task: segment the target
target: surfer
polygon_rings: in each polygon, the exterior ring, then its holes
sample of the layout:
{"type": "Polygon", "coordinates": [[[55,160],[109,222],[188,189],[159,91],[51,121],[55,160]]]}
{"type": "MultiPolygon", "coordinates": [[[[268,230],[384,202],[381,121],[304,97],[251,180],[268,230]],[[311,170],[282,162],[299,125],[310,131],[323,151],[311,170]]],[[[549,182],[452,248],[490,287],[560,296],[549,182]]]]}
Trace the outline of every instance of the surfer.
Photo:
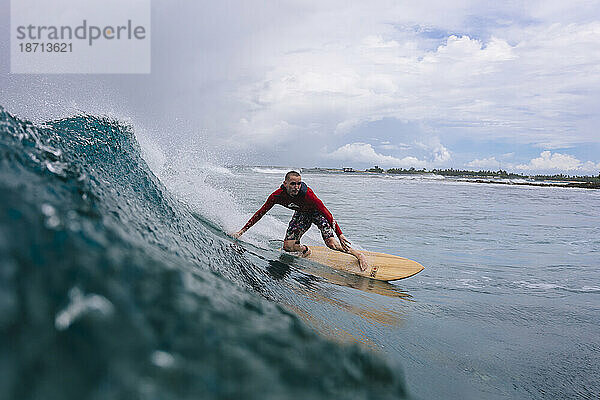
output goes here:
{"type": "Polygon", "coordinates": [[[308,246],[300,244],[300,239],[313,223],[320,229],[323,240],[328,247],[334,250],[351,254],[358,259],[361,270],[366,270],[369,266],[366,257],[360,252],[350,247],[350,242],[344,235],[330,212],[323,203],[305,183],[301,181],[301,175],[295,171],[289,171],[285,176],[284,184],[269,196],[265,203],[248,221],[243,228],[233,234],[233,238],[238,238],[263,217],[276,203],[295,211],[289,223],[284,240],[283,249],[288,252],[298,252],[303,257],[307,257],[311,252],[308,246]],[[339,238],[339,242],[334,238],[335,234],[339,238]]]}

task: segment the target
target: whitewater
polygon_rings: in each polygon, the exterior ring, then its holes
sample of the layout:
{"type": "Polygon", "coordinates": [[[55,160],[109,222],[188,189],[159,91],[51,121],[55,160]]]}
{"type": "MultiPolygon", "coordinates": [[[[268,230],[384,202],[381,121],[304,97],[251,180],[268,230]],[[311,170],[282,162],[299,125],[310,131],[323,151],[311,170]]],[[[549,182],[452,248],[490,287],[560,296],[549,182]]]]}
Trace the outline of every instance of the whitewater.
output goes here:
{"type": "MultiPolygon", "coordinates": [[[[201,151],[167,156],[136,133],[133,126],[111,118],[85,114],[33,124],[0,108],[0,363],[3,371],[0,392],[11,399],[78,399],[82,398],[207,399],[331,399],[494,399],[595,398],[600,392],[600,284],[600,192],[594,190],[475,184],[437,177],[388,178],[376,175],[305,173],[302,178],[330,208],[346,235],[357,247],[405,256],[427,267],[418,276],[389,284],[340,273],[280,253],[279,249],[291,212],[277,206],[236,243],[227,234],[240,228],[280,183],[290,166],[235,166],[214,162],[201,151]]],[[[320,234],[313,227],[303,239],[309,244],[319,244],[320,234]]]]}

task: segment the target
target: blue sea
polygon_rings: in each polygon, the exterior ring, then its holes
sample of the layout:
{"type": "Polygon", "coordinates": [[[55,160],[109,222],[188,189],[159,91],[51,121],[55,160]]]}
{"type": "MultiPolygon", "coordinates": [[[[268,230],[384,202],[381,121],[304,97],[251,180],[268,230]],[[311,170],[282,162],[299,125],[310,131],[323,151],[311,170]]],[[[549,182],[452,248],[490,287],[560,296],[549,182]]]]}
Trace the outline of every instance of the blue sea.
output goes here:
{"type": "MultiPolygon", "coordinates": [[[[84,114],[35,124],[17,117],[0,107],[0,394],[5,399],[596,399],[600,394],[600,190],[481,184],[434,176],[304,172],[303,179],[325,203],[355,247],[394,254],[418,261],[426,270],[406,280],[384,283],[343,273],[279,252],[291,211],[277,206],[238,241],[230,238],[281,183],[286,170],[303,166],[232,166],[212,160],[202,150],[164,155],[140,136],[132,125],[108,117],[84,114]]],[[[306,244],[321,244],[319,232],[313,226],[303,239],[306,244]]]]}

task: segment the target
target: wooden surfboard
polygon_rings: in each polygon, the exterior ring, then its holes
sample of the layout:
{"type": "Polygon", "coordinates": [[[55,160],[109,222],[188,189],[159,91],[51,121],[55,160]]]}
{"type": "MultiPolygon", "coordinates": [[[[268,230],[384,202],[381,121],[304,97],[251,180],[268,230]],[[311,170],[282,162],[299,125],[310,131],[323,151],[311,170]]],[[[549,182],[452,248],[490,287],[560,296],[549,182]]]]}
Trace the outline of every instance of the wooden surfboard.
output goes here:
{"type": "Polygon", "coordinates": [[[306,259],[340,270],[354,274],[382,281],[389,281],[407,278],[416,274],[425,269],[422,265],[414,261],[402,257],[376,252],[362,251],[365,255],[371,267],[365,271],[361,271],[357,259],[352,255],[332,250],[324,246],[309,246],[312,253],[306,259]]]}

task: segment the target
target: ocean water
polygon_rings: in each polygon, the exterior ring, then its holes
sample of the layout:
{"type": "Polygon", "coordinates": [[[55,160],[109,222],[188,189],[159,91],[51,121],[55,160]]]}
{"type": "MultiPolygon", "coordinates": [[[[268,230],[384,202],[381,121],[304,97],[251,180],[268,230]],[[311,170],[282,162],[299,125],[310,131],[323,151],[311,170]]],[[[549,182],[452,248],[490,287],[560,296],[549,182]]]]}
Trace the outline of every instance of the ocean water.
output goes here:
{"type": "MultiPolygon", "coordinates": [[[[277,206],[236,243],[226,233],[236,231],[281,182],[287,167],[231,167],[210,161],[201,151],[164,157],[150,147],[137,145],[135,128],[107,118],[83,114],[34,126],[0,108],[0,369],[0,393],[8,399],[189,399],[295,399],[398,399],[500,399],[597,398],[600,393],[600,191],[466,183],[449,179],[355,174],[304,173],[303,179],[329,207],[348,238],[358,247],[400,255],[420,262],[426,269],[414,277],[388,284],[345,274],[279,252],[291,211],[277,206]]],[[[313,227],[303,239],[309,244],[319,244],[321,235],[313,227]]]]}
{"type": "MultiPolygon", "coordinates": [[[[332,211],[347,237],[359,247],[403,256],[420,262],[426,269],[416,276],[387,285],[348,276],[341,279],[322,272],[323,280],[334,283],[332,288],[304,291],[305,296],[318,302],[295,298],[290,301],[314,327],[329,336],[363,343],[403,365],[409,392],[419,399],[594,399],[600,396],[600,191],[584,189],[476,184],[438,177],[305,173],[303,179],[332,211]]],[[[203,181],[233,193],[243,181],[248,216],[260,206],[270,192],[280,184],[286,167],[275,174],[250,168],[234,168],[235,180],[210,173],[203,181]]],[[[261,221],[248,232],[248,241],[263,242],[271,237],[282,238],[292,211],[277,206],[270,212],[279,223],[261,221]]],[[[307,243],[320,243],[319,231],[314,226],[308,233],[307,243]]]]}

